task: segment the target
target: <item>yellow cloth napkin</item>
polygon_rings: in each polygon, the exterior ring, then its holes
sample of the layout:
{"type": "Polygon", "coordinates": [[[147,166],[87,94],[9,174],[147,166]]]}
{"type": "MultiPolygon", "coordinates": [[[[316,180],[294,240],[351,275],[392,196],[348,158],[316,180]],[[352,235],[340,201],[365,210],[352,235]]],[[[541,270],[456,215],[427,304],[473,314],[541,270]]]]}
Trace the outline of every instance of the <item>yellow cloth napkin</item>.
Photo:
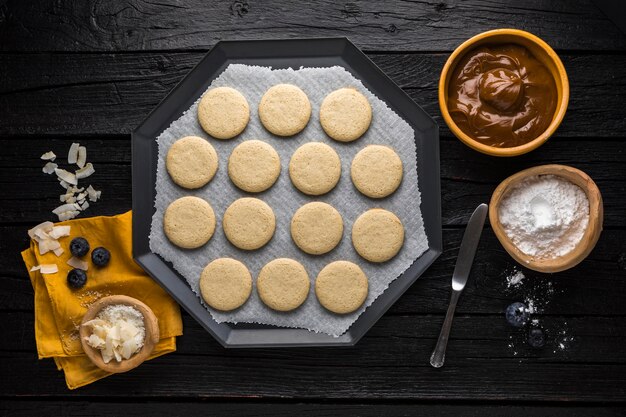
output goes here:
{"type": "Polygon", "coordinates": [[[70,236],[58,240],[65,252],[58,258],[52,251],[40,256],[36,241],[32,241],[29,249],[22,252],[22,257],[29,272],[35,295],[35,334],[39,359],[53,357],[59,370],[64,371],[68,388],[74,389],[111,375],[92,364],[83,351],[78,334],[78,326],[89,305],[100,298],[110,295],[126,295],[139,299],[149,306],[158,318],[161,339],[148,359],[151,359],[176,350],[176,336],[182,335],[182,324],[179,305],[132,260],[132,213],[130,212],[111,217],[97,217],[73,220],[54,224],[71,226],[70,236]],[[72,239],[79,236],[87,239],[92,250],[101,245],[111,251],[111,260],[104,268],[94,266],[88,254],[85,258],[89,264],[87,284],[79,290],[72,290],[67,284],[67,273],[73,268],[65,262],[71,258],[69,244],[72,239]],[[29,271],[33,265],[57,263],[59,273],[42,275],[39,271],[29,271]]]}

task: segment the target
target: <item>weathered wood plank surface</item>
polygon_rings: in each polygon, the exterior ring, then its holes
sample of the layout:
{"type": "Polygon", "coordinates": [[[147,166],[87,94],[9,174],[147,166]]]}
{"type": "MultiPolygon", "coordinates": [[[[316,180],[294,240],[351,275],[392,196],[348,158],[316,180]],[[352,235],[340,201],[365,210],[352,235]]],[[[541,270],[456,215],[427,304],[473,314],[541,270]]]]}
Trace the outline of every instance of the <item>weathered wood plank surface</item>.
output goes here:
{"type": "Polygon", "coordinates": [[[570,2],[491,0],[343,1],[314,0],[306,3],[242,0],[214,3],[199,0],[155,1],[142,0],[108,1],[86,0],[30,1],[8,0],[0,3],[0,265],[0,333],[7,335],[0,346],[0,415],[117,415],[121,409],[128,415],[309,415],[556,416],[624,416],[626,400],[626,221],[626,115],[626,39],[590,0],[575,0],[570,2]],[[185,335],[178,340],[178,351],[129,372],[70,393],[51,360],[37,361],[34,340],[33,292],[18,253],[28,245],[25,229],[49,217],[61,191],[54,178],[42,174],[40,154],[52,148],[62,159],[72,140],[86,144],[97,171],[87,182],[103,190],[103,199],[89,209],[87,215],[115,214],[131,208],[130,146],[129,134],[218,40],[346,35],[442,125],[441,160],[444,253],[354,348],[224,350],[187,313],[183,314],[185,335]],[[537,34],[557,49],[568,71],[572,91],[567,116],[554,138],[536,152],[513,159],[497,159],[475,153],[453,138],[440,118],[436,94],[439,73],[450,51],[467,38],[481,31],[505,26],[525,29],[537,34]],[[595,179],[604,195],[606,229],[591,256],[576,268],[552,276],[522,269],[527,276],[519,288],[508,288],[505,278],[516,264],[501,247],[487,225],[467,287],[459,303],[445,367],[435,371],[427,363],[447,307],[452,273],[463,231],[473,207],[488,200],[499,181],[523,168],[546,163],[563,163],[583,169],[595,179]],[[507,326],[502,313],[508,304],[527,297],[537,299],[540,312],[536,315],[548,336],[548,347],[537,351],[524,344],[524,333],[507,326]],[[570,336],[565,350],[557,344],[570,336]]]}
{"type": "Polygon", "coordinates": [[[214,2],[199,0],[184,0],[173,2],[152,2],[144,0],[131,0],[122,2],[89,0],[35,1],[8,0],[0,10],[0,49],[6,51],[125,51],[167,49],[208,49],[221,39],[250,39],[347,36],[364,50],[429,51],[451,50],[466,39],[482,31],[503,27],[513,27],[528,30],[543,38],[555,48],[575,50],[625,50],[626,36],[589,0],[554,2],[539,0],[521,2],[512,0],[497,2],[477,0],[407,1],[345,1],[317,0],[289,4],[279,0],[265,1],[241,0],[214,2]]]}
{"type": "Polygon", "coordinates": [[[173,400],[165,403],[141,402],[135,397],[132,401],[116,402],[104,400],[76,401],[69,402],[48,400],[44,402],[30,399],[5,401],[0,406],[0,412],[12,417],[30,417],[40,415],[64,417],[71,416],[109,417],[123,410],[125,416],[132,417],[138,416],[203,417],[209,415],[213,417],[227,416],[248,417],[291,417],[295,415],[309,417],[348,415],[352,417],[410,417],[426,415],[433,417],[526,417],[530,416],[539,417],[614,417],[623,416],[626,409],[620,406],[583,406],[579,404],[559,406],[466,405],[414,404],[403,404],[396,401],[391,404],[384,404],[353,402],[347,404],[328,401],[321,403],[299,403],[261,402],[251,399],[243,403],[228,402],[223,400],[216,402],[204,399],[192,403],[173,400]]]}
{"type": "MultiPolygon", "coordinates": [[[[182,53],[160,52],[155,53],[105,54],[0,54],[0,131],[0,135],[49,134],[89,135],[130,133],[202,57],[203,53],[182,53]]],[[[562,58],[570,79],[571,97],[566,116],[555,137],[581,137],[590,136],[602,138],[626,137],[626,119],[623,107],[623,99],[626,95],[626,55],[579,55],[563,54],[562,58]]],[[[451,136],[440,115],[437,94],[437,87],[440,73],[448,54],[377,54],[370,56],[381,69],[439,122],[443,136],[451,136]]]]}
{"type": "MultiPolygon", "coordinates": [[[[426,344],[416,341],[409,343],[387,335],[372,352],[366,353],[368,347],[376,338],[374,329],[368,339],[351,349],[298,349],[219,351],[214,356],[170,354],[145,363],[131,372],[102,380],[72,393],[72,397],[99,397],[113,399],[134,396],[159,400],[165,397],[191,398],[237,398],[260,397],[268,399],[288,398],[301,400],[346,399],[374,400],[381,397],[390,400],[453,400],[550,401],[563,401],[571,398],[580,401],[624,402],[626,378],[626,364],[572,363],[477,357],[460,360],[455,354],[454,346],[450,344],[447,365],[440,369],[431,368],[427,360],[435,342],[434,338],[426,344]],[[372,357],[377,358],[375,366],[367,366],[372,357]]],[[[38,361],[34,352],[0,351],[0,373],[12,376],[10,384],[3,384],[3,396],[40,396],[55,397],[68,395],[61,372],[57,370],[52,360],[38,361]]],[[[206,344],[216,343],[206,334],[206,344]]],[[[395,322],[381,321],[391,327],[395,322]]],[[[471,343],[465,340],[461,344],[471,343]]]]}

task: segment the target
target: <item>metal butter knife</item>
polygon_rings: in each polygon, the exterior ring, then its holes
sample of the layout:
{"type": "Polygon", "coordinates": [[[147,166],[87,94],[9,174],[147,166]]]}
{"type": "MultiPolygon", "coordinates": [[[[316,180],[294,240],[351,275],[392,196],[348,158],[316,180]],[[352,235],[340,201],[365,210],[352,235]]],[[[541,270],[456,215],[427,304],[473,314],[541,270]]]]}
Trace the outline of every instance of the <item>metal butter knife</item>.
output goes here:
{"type": "Polygon", "coordinates": [[[481,204],[475,210],[470,219],[462,240],[457,260],[452,279],[452,293],[450,302],[437,344],[430,358],[430,364],[436,368],[442,367],[444,363],[446,349],[455,309],[459,298],[466,284],[471,268],[482,231],[488,210],[487,204],[481,204]]]}

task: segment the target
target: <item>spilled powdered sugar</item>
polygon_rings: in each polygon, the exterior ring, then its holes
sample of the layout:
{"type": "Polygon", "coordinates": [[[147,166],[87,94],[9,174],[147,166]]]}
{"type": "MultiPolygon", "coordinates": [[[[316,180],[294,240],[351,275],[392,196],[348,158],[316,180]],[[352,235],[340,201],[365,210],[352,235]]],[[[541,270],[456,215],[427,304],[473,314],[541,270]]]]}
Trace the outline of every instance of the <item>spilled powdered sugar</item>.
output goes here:
{"type": "Polygon", "coordinates": [[[543,330],[546,338],[546,344],[542,351],[550,350],[554,354],[567,352],[575,340],[570,332],[567,320],[557,317],[543,318],[535,316],[542,314],[558,292],[555,288],[552,280],[545,276],[531,276],[532,270],[525,273],[520,268],[514,267],[504,273],[505,293],[520,300],[527,306],[527,310],[531,317],[524,329],[516,329],[509,336],[507,345],[515,357],[535,349],[528,345],[528,330],[534,328],[539,328],[543,330]]]}

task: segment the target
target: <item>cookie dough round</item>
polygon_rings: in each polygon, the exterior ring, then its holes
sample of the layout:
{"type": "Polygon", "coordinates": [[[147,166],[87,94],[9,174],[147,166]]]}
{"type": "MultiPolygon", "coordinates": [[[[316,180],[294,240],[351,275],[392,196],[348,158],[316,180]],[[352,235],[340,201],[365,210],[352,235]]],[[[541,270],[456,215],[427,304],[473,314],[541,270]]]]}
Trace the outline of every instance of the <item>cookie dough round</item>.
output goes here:
{"type": "Polygon", "coordinates": [[[393,149],[387,146],[375,145],[369,145],[357,153],[352,162],[351,167],[351,175],[352,181],[356,188],[363,194],[372,198],[383,198],[392,194],[399,186],[402,180],[403,174],[403,167],[401,159],[393,149]]]}
{"type": "Polygon", "coordinates": [[[228,240],[235,246],[241,249],[248,250],[253,250],[263,247],[272,237],[275,230],[275,217],[273,211],[269,205],[263,201],[255,198],[246,197],[234,201],[226,210],[223,217],[223,226],[224,232],[228,240]]]}
{"type": "Polygon", "coordinates": [[[326,134],[337,141],[346,142],[350,142],[355,140],[362,136],[369,128],[372,118],[372,112],[370,104],[365,96],[353,88],[342,88],[332,92],[326,96],[321,105],[320,110],[320,122],[326,134]]]}
{"type": "Polygon", "coordinates": [[[230,311],[241,307],[248,299],[252,290],[252,278],[250,272],[244,264],[234,259],[228,258],[220,258],[209,263],[202,271],[199,284],[202,297],[209,306],[220,311],[230,311]]]}
{"type": "Polygon", "coordinates": [[[257,140],[249,140],[242,143],[235,147],[230,156],[228,162],[228,173],[231,180],[238,188],[248,192],[261,192],[266,190],[272,186],[279,176],[281,168],[279,155],[272,146],[265,142],[257,140]]]}
{"type": "Polygon", "coordinates": [[[244,130],[248,123],[250,118],[250,112],[248,103],[246,99],[241,93],[234,89],[229,87],[219,87],[210,90],[203,95],[198,106],[198,119],[201,126],[208,134],[217,139],[230,139],[238,135],[244,130]]]}
{"type": "Polygon", "coordinates": [[[404,228],[401,222],[396,215],[389,211],[383,209],[375,208],[367,211],[357,218],[353,225],[352,232],[352,242],[355,249],[362,257],[371,262],[384,262],[389,260],[395,256],[400,250],[404,242],[404,228]]]}
{"type": "Polygon", "coordinates": [[[343,221],[339,212],[329,204],[321,202],[311,202],[300,207],[296,212],[292,218],[291,225],[291,235],[294,242],[300,249],[309,254],[316,255],[320,255],[328,252],[335,248],[339,243],[343,235],[343,221]]]}
{"type": "Polygon", "coordinates": [[[163,221],[164,231],[169,240],[175,245],[185,249],[192,249],[200,247],[209,241],[215,231],[216,221],[215,215],[213,210],[209,203],[200,198],[192,196],[186,196],[171,202],[165,211],[163,221]]]}
{"type": "Polygon", "coordinates": [[[292,259],[284,258],[279,258],[270,262],[263,267],[260,272],[257,281],[257,290],[261,299],[266,305],[274,310],[284,312],[293,310],[299,307],[306,299],[308,295],[310,287],[310,282],[309,277],[304,267],[298,262],[292,259]]]}
{"type": "Polygon", "coordinates": [[[291,158],[289,166],[289,172],[291,180],[294,186],[302,192],[309,195],[321,195],[326,193],[333,189],[339,181],[341,174],[341,162],[339,157],[332,147],[320,142],[310,142],[303,145],[296,150],[291,158]]]}
{"type": "Polygon", "coordinates": [[[311,105],[307,96],[301,89],[294,85],[288,84],[278,84],[268,89],[261,99],[258,110],[260,119],[264,127],[273,134],[280,136],[291,136],[297,134],[305,128],[311,116],[311,105]]]}
{"type": "Polygon", "coordinates": [[[204,139],[196,136],[187,136],[176,141],[169,149],[166,156],[166,168],[170,176],[175,183],[183,188],[192,189],[197,189],[207,184],[214,176],[218,167],[218,157],[216,152],[212,145],[204,139]]]}
{"type": "Polygon", "coordinates": [[[328,310],[338,314],[345,314],[350,313],[356,310],[362,305],[366,298],[368,293],[368,280],[365,274],[358,265],[347,261],[337,261],[329,264],[320,271],[315,282],[315,290],[319,303],[328,310]]]}

